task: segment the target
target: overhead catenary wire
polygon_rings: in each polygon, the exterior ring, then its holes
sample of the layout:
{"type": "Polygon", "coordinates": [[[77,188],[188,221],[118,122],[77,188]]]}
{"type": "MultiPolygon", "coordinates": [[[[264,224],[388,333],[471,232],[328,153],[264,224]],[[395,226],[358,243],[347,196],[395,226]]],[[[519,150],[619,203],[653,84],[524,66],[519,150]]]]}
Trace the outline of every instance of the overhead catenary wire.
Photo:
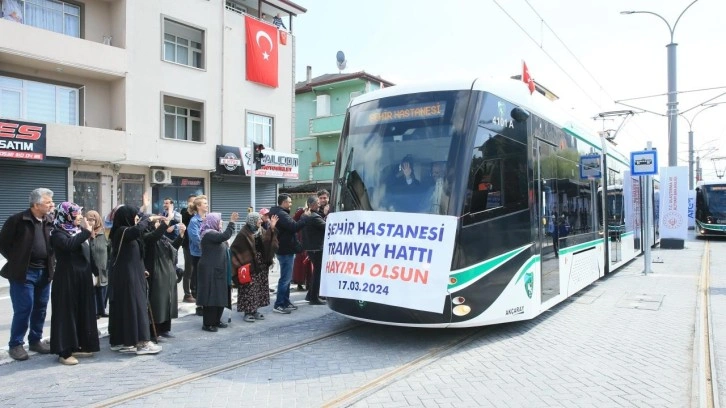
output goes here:
{"type": "Polygon", "coordinates": [[[510,14],[499,4],[497,0],[492,0],[513,23],[531,40],[536,44],[537,44],[541,51],[555,64],[576,87],[591,101],[599,108],[602,109],[601,104],[592,98],[588,92],[584,89],[580,83],[573,78],[555,58],[550,55],[548,51],[546,51],[543,45],[537,42],[535,38],[510,14]]]}
{"type": "Polygon", "coordinates": [[[564,48],[587,74],[605,95],[612,100],[616,99],[610,95],[605,88],[595,77],[587,68],[567,45],[559,36],[554,30],[544,19],[532,5],[528,0],[524,0],[530,8],[541,21],[543,25],[547,28],[562,45],[564,48]]]}

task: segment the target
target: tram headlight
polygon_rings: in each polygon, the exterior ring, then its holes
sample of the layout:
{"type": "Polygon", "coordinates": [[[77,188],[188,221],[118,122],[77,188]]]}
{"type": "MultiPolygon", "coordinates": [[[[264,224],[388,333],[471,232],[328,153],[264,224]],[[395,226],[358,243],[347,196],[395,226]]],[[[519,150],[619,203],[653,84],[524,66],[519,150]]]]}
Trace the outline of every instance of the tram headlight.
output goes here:
{"type": "Polygon", "coordinates": [[[452,311],[454,315],[459,316],[464,316],[470,313],[471,311],[471,307],[461,304],[463,305],[458,305],[454,307],[452,311]]]}
{"type": "Polygon", "coordinates": [[[465,298],[462,296],[457,296],[452,299],[452,303],[456,305],[460,305],[464,303],[465,302],[465,298]]]}

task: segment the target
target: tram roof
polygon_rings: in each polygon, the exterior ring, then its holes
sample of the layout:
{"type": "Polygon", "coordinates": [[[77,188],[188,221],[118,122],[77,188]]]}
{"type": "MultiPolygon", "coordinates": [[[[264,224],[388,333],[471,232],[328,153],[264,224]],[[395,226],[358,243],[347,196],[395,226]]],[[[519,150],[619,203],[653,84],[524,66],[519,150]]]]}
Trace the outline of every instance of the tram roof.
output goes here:
{"type": "Polygon", "coordinates": [[[726,185],[726,181],[720,180],[716,181],[699,181],[696,186],[697,188],[702,186],[721,185],[726,185]]]}
{"type": "MultiPolygon", "coordinates": [[[[391,86],[361,95],[352,100],[350,106],[353,106],[379,99],[401,95],[426,92],[470,90],[486,92],[496,95],[541,117],[582,139],[598,150],[602,149],[599,135],[584,125],[578,123],[574,118],[541,94],[537,93],[530,94],[528,88],[522,81],[509,79],[480,78],[453,79],[391,86]]],[[[626,164],[630,160],[614,148],[608,147],[608,154],[626,164]]]]}

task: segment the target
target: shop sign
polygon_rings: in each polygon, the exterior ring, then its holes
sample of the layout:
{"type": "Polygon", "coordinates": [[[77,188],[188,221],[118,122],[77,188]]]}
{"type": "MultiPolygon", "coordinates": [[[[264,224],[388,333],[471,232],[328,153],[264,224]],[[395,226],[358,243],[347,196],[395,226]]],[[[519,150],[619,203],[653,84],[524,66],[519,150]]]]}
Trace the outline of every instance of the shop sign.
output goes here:
{"type": "Polygon", "coordinates": [[[46,125],[42,124],[25,122],[0,118],[0,159],[4,158],[42,161],[45,157],[46,153],[46,125]]]}
{"type": "MultiPolygon", "coordinates": [[[[262,152],[264,155],[261,168],[254,173],[256,177],[282,178],[289,179],[299,179],[299,156],[295,154],[281,152],[277,152],[269,148],[265,148],[262,152]]],[[[251,170],[255,167],[253,162],[252,149],[248,147],[240,149],[244,152],[244,165],[246,175],[251,175],[251,170]]]]}
{"type": "Polygon", "coordinates": [[[237,175],[241,176],[244,175],[244,169],[242,164],[243,156],[242,150],[238,147],[221,145],[216,145],[216,173],[223,175],[237,175]]]}
{"type": "MultiPolygon", "coordinates": [[[[217,145],[216,150],[216,173],[220,175],[251,175],[251,170],[255,167],[253,162],[252,149],[248,147],[240,147],[217,145]]],[[[298,179],[299,171],[299,155],[281,152],[277,152],[269,148],[266,148],[262,151],[264,155],[260,169],[255,172],[255,177],[298,179]]]]}

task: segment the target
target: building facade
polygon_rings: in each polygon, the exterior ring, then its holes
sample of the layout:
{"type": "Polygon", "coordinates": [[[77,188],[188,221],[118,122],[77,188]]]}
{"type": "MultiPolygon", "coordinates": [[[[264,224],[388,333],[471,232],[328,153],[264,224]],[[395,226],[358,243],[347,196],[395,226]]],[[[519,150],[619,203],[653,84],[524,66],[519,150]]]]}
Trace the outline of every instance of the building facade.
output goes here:
{"type": "Polygon", "coordinates": [[[390,82],[362,71],[348,74],[327,74],[313,78],[310,67],[308,67],[306,80],[296,84],[295,93],[295,150],[299,157],[299,179],[294,183],[289,184],[328,183],[332,182],[336,157],[347,108],[351,100],[357,96],[374,90],[395,85],[390,82]]]}
{"type": "MultiPolygon", "coordinates": [[[[256,44],[277,61],[277,87],[248,80],[247,57],[252,43],[246,27],[280,13],[291,30],[294,16],[306,12],[304,8],[287,0],[169,0],[147,1],[121,0],[0,0],[0,142],[0,170],[6,188],[0,189],[0,224],[12,213],[27,207],[28,192],[37,187],[49,187],[56,192],[55,202],[67,199],[106,215],[117,204],[141,205],[144,193],[152,197],[153,212],[159,212],[164,197],[172,197],[183,207],[189,194],[208,194],[212,211],[244,211],[250,204],[250,182],[244,158],[252,141],[264,144],[270,157],[285,157],[284,162],[293,165],[293,101],[295,40],[292,33],[281,33],[269,23],[256,35],[256,44]],[[24,125],[43,127],[42,138],[34,145],[8,144],[7,140],[23,141],[17,129],[24,125]],[[219,146],[239,152],[237,161],[218,156],[219,146]],[[45,150],[28,155],[21,150],[41,147],[45,150]],[[234,171],[236,163],[247,171],[234,171]]],[[[263,168],[256,177],[257,207],[273,205],[279,181],[297,177],[295,167],[283,171],[267,171],[263,168]]]]}

